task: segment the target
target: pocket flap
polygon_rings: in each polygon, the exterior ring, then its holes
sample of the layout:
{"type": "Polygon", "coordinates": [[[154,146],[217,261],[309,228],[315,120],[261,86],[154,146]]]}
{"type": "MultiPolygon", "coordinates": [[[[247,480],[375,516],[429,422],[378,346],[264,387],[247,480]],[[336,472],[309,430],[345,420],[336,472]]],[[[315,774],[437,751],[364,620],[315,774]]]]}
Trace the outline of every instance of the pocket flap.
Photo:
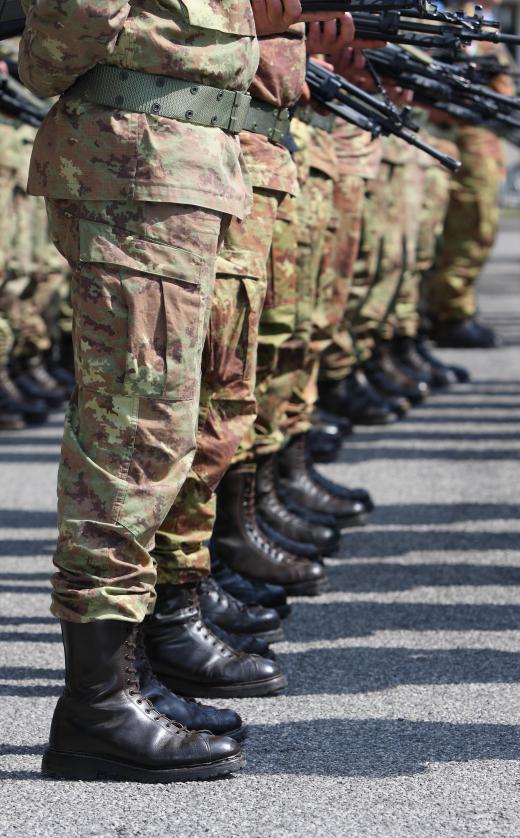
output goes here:
{"type": "Polygon", "coordinates": [[[79,223],[80,239],[80,261],[86,262],[106,263],[145,273],[158,275],[166,279],[176,279],[195,285],[200,284],[202,260],[194,254],[180,248],[146,239],[140,239],[128,231],[101,223],[80,219],[79,223]]]}
{"type": "Polygon", "coordinates": [[[228,0],[224,3],[220,0],[185,0],[182,4],[186,10],[186,14],[192,26],[218,31],[235,35],[254,36],[256,31],[250,2],[243,0],[228,0]]]}

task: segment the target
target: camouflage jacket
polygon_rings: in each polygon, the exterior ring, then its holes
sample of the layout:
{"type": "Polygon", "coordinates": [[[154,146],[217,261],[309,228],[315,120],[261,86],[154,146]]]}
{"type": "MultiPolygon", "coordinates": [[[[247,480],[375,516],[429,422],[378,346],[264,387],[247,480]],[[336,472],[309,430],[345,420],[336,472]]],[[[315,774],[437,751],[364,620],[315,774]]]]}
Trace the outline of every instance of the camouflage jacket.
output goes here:
{"type": "MultiPolygon", "coordinates": [[[[295,104],[301,94],[305,76],[305,24],[295,24],[286,33],[272,37],[259,39],[260,57],[258,69],[249,92],[257,99],[279,107],[287,107],[295,104]]],[[[241,145],[253,187],[273,190],[294,195],[299,191],[295,165],[287,149],[282,146],[269,142],[266,137],[249,132],[243,132],[240,137],[241,145]]]]}
{"type": "Polygon", "coordinates": [[[57,198],[92,200],[142,200],[192,204],[241,216],[250,194],[243,177],[238,139],[220,129],[194,125],[163,117],[115,110],[88,103],[66,92],[76,79],[99,62],[240,91],[248,90],[258,63],[258,49],[250,0],[164,0],[160,6],[153,0],[26,0],[27,24],[19,49],[20,76],[29,89],[41,97],[63,94],[46,119],[36,139],[29,180],[29,191],[57,198]]]}

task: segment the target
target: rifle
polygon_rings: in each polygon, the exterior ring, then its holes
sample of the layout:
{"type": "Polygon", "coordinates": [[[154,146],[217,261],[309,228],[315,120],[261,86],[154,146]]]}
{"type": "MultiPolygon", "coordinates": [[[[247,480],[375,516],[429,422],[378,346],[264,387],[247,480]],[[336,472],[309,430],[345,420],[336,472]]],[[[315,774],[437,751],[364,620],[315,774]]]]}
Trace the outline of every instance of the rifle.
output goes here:
{"type": "Polygon", "coordinates": [[[36,128],[40,126],[44,118],[50,107],[36,99],[32,99],[27,90],[17,81],[10,76],[0,72],[0,113],[6,114],[36,128]]]}
{"type": "Polygon", "coordinates": [[[6,39],[22,33],[25,25],[25,14],[21,4],[20,0],[0,0],[0,40],[6,39]]]}
{"type": "Polygon", "coordinates": [[[451,53],[476,41],[496,43],[520,44],[520,36],[501,33],[499,21],[484,19],[481,9],[478,5],[474,15],[470,16],[458,11],[454,12],[442,11],[435,6],[426,10],[416,9],[403,9],[399,11],[385,11],[375,14],[364,12],[353,12],[353,18],[356,30],[356,38],[363,40],[383,40],[388,42],[414,46],[424,49],[441,49],[451,53]]]}
{"type": "Polygon", "coordinates": [[[324,0],[301,0],[303,11],[352,11],[356,28],[356,37],[360,39],[379,40],[412,45],[425,48],[455,49],[475,41],[484,41],[494,43],[520,44],[520,37],[500,32],[500,22],[483,18],[482,6],[476,6],[474,15],[466,15],[462,10],[452,11],[442,10],[429,0],[404,0],[400,5],[395,0],[324,0]]]}
{"type": "MultiPolygon", "coordinates": [[[[501,75],[506,75],[514,79],[520,78],[520,73],[509,66],[500,61],[497,55],[493,54],[478,56],[471,56],[463,51],[454,57],[454,62],[459,68],[462,73],[473,82],[486,85],[495,77],[501,75]]],[[[442,60],[443,56],[439,54],[437,59],[442,60]]]]}
{"type": "Polygon", "coordinates": [[[349,122],[370,131],[372,136],[385,135],[394,135],[432,156],[453,172],[460,168],[460,162],[434,148],[417,137],[415,132],[419,129],[412,121],[410,108],[399,109],[388,100],[383,101],[364,91],[339,75],[332,72],[309,60],[307,64],[306,79],[313,98],[329,110],[349,122]],[[365,125],[360,125],[359,115],[369,122],[365,125]],[[355,111],[357,122],[352,117],[351,111],[355,111]]]}
{"type": "Polygon", "coordinates": [[[498,132],[502,129],[520,129],[520,118],[515,118],[514,112],[520,110],[520,98],[505,96],[489,88],[476,84],[461,74],[457,66],[431,59],[427,56],[416,56],[401,48],[389,45],[381,50],[365,50],[364,54],[372,71],[397,79],[402,86],[413,90],[417,101],[435,108],[472,124],[485,124],[498,132]]]}

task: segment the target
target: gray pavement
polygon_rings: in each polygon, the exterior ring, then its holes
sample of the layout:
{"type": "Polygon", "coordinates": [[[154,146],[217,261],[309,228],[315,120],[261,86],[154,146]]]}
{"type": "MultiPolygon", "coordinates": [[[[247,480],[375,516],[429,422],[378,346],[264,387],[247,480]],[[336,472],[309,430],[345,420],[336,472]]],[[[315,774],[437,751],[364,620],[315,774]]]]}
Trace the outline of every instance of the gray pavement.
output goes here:
{"type": "Polygon", "coordinates": [[[340,461],[326,468],[327,475],[351,485],[368,486],[379,504],[368,526],[345,534],[339,556],[329,561],[330,591],[322,597],[297,601],[278,655],[290,677],[290,690],[283,697],[233,702],[250,724],[246,771],[227,780],[166,786],[45,781],[38,770],[64,668],[57,626],[48,611],[48,575],[55,534],[55,481],[61,417],[42,429],[0,436],[0,690],[1,710],[0,779],[0,836],[119,838],[134,836],[217,836],[223,838],[258,836],[517,836],[520,832],[519,764],[520,754],[520,350],[520,220],[506,221],[482,284],[482,311],[505,337],[505,346],[492,352],[446,352],[442,355],[470,367],[474,381],[435,396],[403,422],[388,429],[360,429],[346,445],[340,461]]]}

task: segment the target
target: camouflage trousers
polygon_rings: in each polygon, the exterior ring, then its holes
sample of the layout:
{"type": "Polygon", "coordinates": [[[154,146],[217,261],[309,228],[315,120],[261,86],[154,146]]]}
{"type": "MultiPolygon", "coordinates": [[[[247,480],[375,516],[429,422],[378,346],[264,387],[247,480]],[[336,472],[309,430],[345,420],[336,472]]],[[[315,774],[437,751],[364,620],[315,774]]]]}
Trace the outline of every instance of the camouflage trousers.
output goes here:
{"type": "Polygon", "coordinates": [[[407,268],[406,259],[406,215],[404,199],[406,187],[406,167],[402,164],[394,164],[383,160],[377,181],[370,182],[363,207],[362,231],[359,252],[355,267],[352,288],[353,313],[352,328],[357,361],[361,364],[370,358],[377,340],[384,332],[386,322],[395,305],[401,284],[405,281],[407,268]]]}
{"type": "Polygon", "coordinates": [[[14,336],[8,319],[0,310],[0,370],[5,370],[8,366],[14,342],[14,336]]]}
{"type": "Polygon", "coordinates": [[[420,277],[416,267],[418,238],[421,222],[421,211],[425,186],[426,170],[423,161],[419,159],[419,153],[413,148],[409,160],[404,166],[405,191],[403,197],[403,210],[404,261],[401,281],[396,295],[395,302],[380,333],[384,339],[390,339],[394,334],[404,337],[415,337],[418,331],[419,318],[420,277]]]}
{"type": "MultiPolygon", "coordinates": [[[[419,218],[419,227],[417,237],[415,270],[420,292],[419,312],[421,316],[426,315],[428,306],[425,300],[429,294],[429,285],[432,271],[441,248],[443,228],[449,202],[451,175],[449,171],[432,158],[424,173],[424,186],[422,203],[419,218]]],[[[457,157],[457,149],[454,143],[448,140],[439,140],[431,136],[428,141],[433,144],[440,150],[453,157],[457,157]]]]}
{"type": "Polygon", "coordinates": [[[473,317],[477,309],[475,284],[482,268],[487,260],[494,242],[498,224],[498,195],[502,174],[502,153],[499,139],[480,128],[465,128],[459,130],[457,143],[462,166],[453,177],[448,208],[444,226],[442,247],[437,263],[428,280],[426,288],[426,300],[430,317],[440,320],[460,320],[473,317]]]}
{"type": "Polygon", "coordinates": [[[152,555],[157,561],[158,583],[176,583],[194,581],[210,569],[209,553],[206,544],[211,535],[215,518],[215,489],[231,463],[241,441],[253,425],[256,414],[255,389],[259,324],[267,287],[267,264],[281,193],[269,190],[254,189],[252,213],[242,222],[233,220],[227,232],[217,263],[217,274],[202,362],[202,377],[196,453],[191,470],[174,503],[156,535],[156,545],[152,555]]]}
{"type": "Polygon", "coordinates": [[[212,298],[216,260],[223,221],[221,213],[196,207],[143,202],[87,202],[59,200],[47,202],[53,240],[72,268],[73,337],[77,384],[66,417],[58,481],[59,536],[54,562],[58,570],[53,577],[53,614],[67,620],[119,619],[139,622],[153,608],[157,566],[152,556],[155,534],[166,517],[190,469],[195,451],[202,351],[212,298]]]}
{"type": "Polygon", "coordinates": [[[351,371],[355,363],[354,347],[351,334],[353,313],[363,290],[358,286],[353,294],[354,269],[360,245],[362,228],[363,208],[367,181],[358,174],[341,174],[334,190],[334,202],[337,220],[337,226],[335,248],[335,271],[336,277],[329,309],[330,339],[322,350],[319,375],[325,380],[343,380],[351,371]]]}
{"type": "Polygon", "coordinates": [[[296,265],[297,298],[294,335],[292,339],[295,349],[292,358],[292,372],[288,362],[286,377],[281,376],[282,387],[278,387],[278,377],[274,377],[271,386],[274,395],[278,389],[283,412],[280,428],[284,436],[304,433],[310,429],[318,395],[317,382],[321,355],[330,342],[335,320],[336,268],[335,259],[338,218],[333,202],[334,182],[321,171],[311,168],[298,200],[298,231],[296,265]],[[287,397],[283,389],[287,376],[292,377],[291,390],[287,397]]]}
{"type": "MultiPolygon", "coordinates": [[[[287,195],[279,206],[273,228],[272,243],[267,262],[267,290],[259,326],[257,360],[257,376],[255,392],[257,407],[257,415],[253,425],[243,439],[233,462],[250,461],[278,450],[282,447],[286,436],[282,428],[285,417],[285,410],[292,393],[295,369],[303,362],[303,341],[295,336],[297,320],[298,300],[296,249],[298,226],[297,199],[287,195]]],[[[303,322],[306,308],[302,307],[299,315],[303,322]]]]}

